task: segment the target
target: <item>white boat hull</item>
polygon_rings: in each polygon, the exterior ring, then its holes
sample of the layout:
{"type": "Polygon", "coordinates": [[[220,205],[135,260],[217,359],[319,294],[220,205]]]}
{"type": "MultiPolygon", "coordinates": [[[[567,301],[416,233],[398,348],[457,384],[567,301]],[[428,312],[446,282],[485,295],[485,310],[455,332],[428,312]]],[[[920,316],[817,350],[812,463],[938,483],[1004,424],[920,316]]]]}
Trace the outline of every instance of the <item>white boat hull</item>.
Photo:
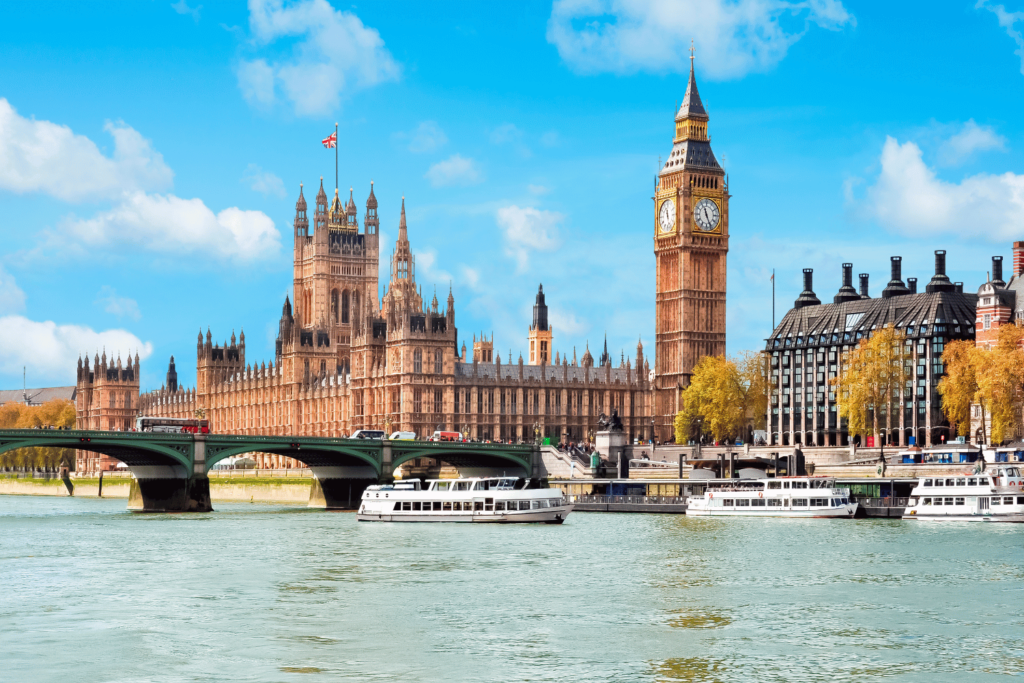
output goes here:
{"type": "Polygon", "coordinates": [[[453,512],[361,511],[357,513],[357,521],[410,522],[446,522],[469,523],[535,523],[562,524],[574,507],[568,505],[563,507],[507,512],[453,512]]]}
{"type": "Polygon", "coordinates": [[[686,513],[689,516],[733,517],[820,518],[854,518],[858,506],[854,503],[836,508],[800,510],[788,509],[759,509],[755,512],[750,510],[740,510],[717,508],[708,509],[700,507],[688,506],[686,513]]]}

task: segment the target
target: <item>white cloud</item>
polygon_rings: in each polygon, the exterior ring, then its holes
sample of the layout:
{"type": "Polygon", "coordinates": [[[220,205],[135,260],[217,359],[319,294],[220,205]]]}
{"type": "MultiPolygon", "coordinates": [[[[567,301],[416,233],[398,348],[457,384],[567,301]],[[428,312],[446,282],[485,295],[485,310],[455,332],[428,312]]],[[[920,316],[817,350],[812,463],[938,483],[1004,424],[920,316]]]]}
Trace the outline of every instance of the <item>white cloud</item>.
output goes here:
{"type": "Polygon", "coordinates": [[[91,246],[110,245],[136,245],[150,250],[182,255],[205,255],[251,260],[276,254],[280,246],[280,234],[269,217],[260,211],[248,211],[233,207],[225,209],[216,214],[199,199],[184,199],[171,195],[136,193],[128,194],[120,204],[89,219],[68,218],[58,227],[63,235],[91,246]]]}
{"type": "Polygon", "coordinates": [[[19,312],[24,309],[25,303],[25,294],[17,285],[14,277],[0,267],[0,314],[19,312]]]}
{"type": "Polygon", "coordinates": [[[5,350],[0,356],[0,374],[20,374],[23,366],[27,366],[29,373],[36,377],[49,381],[74,381],[74,371],[79,354],[105,350],[108,359],[116,359],[119,353],[126,361],[129,354],[138,353],[141,360],[152,354],[152,344],[141,340],[127,330],[115,329],[97,332],[87,327],[75,325],[58,325],[52,321],[36,322],[19,315],[0,316],[0,347],[5,350]]]}
{"type": "Polygon", "coordinates": [[[322,115],[338,108],[343,95],[355,90],[398,78],[401,68],[386,48],[377,30],[367,27],[353,13],[336,11],[326,0],[302,0],[285,5],[282,0],[249,0],[250,28],[255,44],[264,49],[283,39],[293,41],[290,55],[282,60],[260,58],[242,61],[238,66],[237,75],[243,95],[251,104],[270,105],[276,100],[278,86],[298,115],[322,115]]]}
{"type": "Polygon", "coordinates": [[[1024,12],[1006,12],[1004,5],[992,5],[986,0],[979,0],[975,7],[986,9],[996,15],[999,25],[1004,28],[1008,36],[1016,42],[1018,49],[1014,52],[1021,60],[1021,73],[1024,74],[1024,37],[1021,30],[1016,29],[1016,22],[1021,21],[1024,25],[1024,12]]]}
{"type": "Polygon", "coordinates": [[[943,143],[939,150],[939,161],[944,165],[952,166],[961,163],[971,157],[975,152],[993,150],[1005,150],[1005,138],[999,135],[990,126],[978,126],[972,118],[966,122],[960,132],[956,133],[943,143]]]}
{"type": "Polygon", "coordinates": [[[580,321],[573,313],[563,311],[560,309],[552,307],[549,313],[549,319],[552,327],[561,335],[575,336],[583,334],[590,330],[590,325],[584,321],[580,321]]]}
{"type": "Polygon", "coordinates": [[[530,193],[536,195],[542,195],[546,194],[550,192],[550,188],[542,185],[532,184],[528,184],[527,188],[530,193]]]}
{"type": "Polygon", "coordinates": [[[282,179],[270,172],[263,170],[258,164],[250,163],[242,177],[240,182],[246,183],[254,191],[266,196],[274,196],[282,198],[287,195],[282,179]]]}
{"type": "Polygon", "coordinates": [[[171,186],[173,174],[159,153],[135,130],[122,122],[105,124],[105,129],[114,139],[113,157],[106,157],[88,137],[74,134],[68,126],[25,118],[19,115],[6,99],[0,97],[0,188],[19,193],[42,192],[66,201],[78,201],[117,197],[125,191],[160,189],[171,186]]]}
{"type": "Polygon", "coordinates": [[[790,46],[800,39],[812,24],[829,29],[839,29],[856,21],[838,0],[555,0],[548,24],[547,37],[570,68],[580,73],[684,72],[688,70],[690,41],[694,38],[701,71],[715,78],[740,77],[749,72],[768,70],[782,59],[790,46]]]}
{"type": "Polygon", "coordinates": [[[202,5],[198,5],[193,8],[189,6],[185,0],[178,0],[178,2],[171,4],[171,8],[181,15],[191,15],[194,21],[198,24],[200,17],[200,10],[202,9],[202,5]]]}
{"type": "Polygon", "coordinates": [[[116,290],[112,287],[105,285],[100,290],[94,303],[102,307],[107,312],[119,317],[129,317],[134,320],[138,320],[142,317],[138,304],[134,299],[118,296],[116,290]]]}
{"type": "MultiPolygon", "coordinates": [[[[437,253],[432,249],[423,250],[415,252],[417,274],[417,280],[423,284],[436,286],[448,283],[454,278],[447,271],[438,268],[437,253]]],[[[438,297],[442,307],[444,305],[445,297],[438,297]]],[[[428,302],[430,297],[426,296],[428,302]]]]}
{"type": "Polygon", "coordinates": [[[434,121],[423,121],[410,133],[400,133],[395,136],[400,140],[408,140],[408,148],[410,152],[417,153],[433,152],[447,144],[448,139],[441,127],[434,121]]]}
{"type": "Polygon", "coordinates": [[[510,145],[520,154],[525,157],[531,156],[531,150],[523,143],[524,133],[518,127],[511,123],[504,123],[493,130],[490,134],[490,140],[492,144],[499,145],[510,145]]]}
{"type": "Polygon", "coordinates": [[[483,174],[473,159],[461,157],[458,153],[446,159],[431,166],[424,177],[429,180],[434,187],[455,186],[466,186],[480,183],[483,179],[483,174]]]}
{"type": "Polygon", "coordinates": [[[522,208],[514,205],[498,209],[497,214],[497,222],[504,232],[506,240],[506,253],[516,259],[520,271],[524,270],[528,262],[531,251],[551,251],[559,247],[558,227],[564,219],[563,215],[557,212],[537,209],[530,207],[522,208]]]}
{"type": "Polygon", "coordinates": [[[874,184],[867,188],[865,197],[859,208],[869,217],[875,219],[884,227],[912,236],[929,236],[941,232],[999,242],[1015,239],[1020,236],[1020,226],[1024,224],[1024,176],[1008,172],[1001,175],[980,174],[968,177],[957,183],[943,181],[923,162],[921,149],[913,142],[900,143],[892,137],[887,137],[881,156],[881,170],[874,184]]]}
{"type": "Polygon", "coordinates": [[[464,265],[461,268],[463,279],[472,290],[478,287],[480,280],[480,274],[478,270],[468,266],[464,265]]]}

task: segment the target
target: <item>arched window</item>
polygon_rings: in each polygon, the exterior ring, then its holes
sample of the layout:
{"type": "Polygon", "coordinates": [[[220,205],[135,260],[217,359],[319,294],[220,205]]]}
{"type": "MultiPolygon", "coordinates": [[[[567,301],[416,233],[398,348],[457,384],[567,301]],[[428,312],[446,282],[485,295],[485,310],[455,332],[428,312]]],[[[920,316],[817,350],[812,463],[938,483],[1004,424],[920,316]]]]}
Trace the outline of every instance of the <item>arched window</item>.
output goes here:
{"type": "Polygon", "coordinates": [[[339,320],[338,292],[336,289],[331,292],[330,306],[331,312],[331,323],[337,324],[339,320]]]}
{"type": "Polygon", "coordinates": [[[341,324],[349,324],[349,294],[347,290],[342,292],[341,303],[341,324]]]}
{"type": "Polygon", "coordinates": [[[443,352],[439,349],[435,350],[434,363],[434,374],[443,374],[443,352]]]}
{"type": "Polygon", "coordinates": [[[362,319],[360,307],[360,299],[358,290],[352,293],[352,318],[354,323],[358,325],[362,319]]]}
{"type": "Polygon", "coordinates": [[[416,374],[422,374],[422,350],[417,348],[414,352],[414,365],[413,372],[416,374]]]}
{"type": "Polygon", "coordinates": [[[116,394],[112,391],[109,396],[109,407],[111,408],[115,408],[116,406],[116,394]]]}

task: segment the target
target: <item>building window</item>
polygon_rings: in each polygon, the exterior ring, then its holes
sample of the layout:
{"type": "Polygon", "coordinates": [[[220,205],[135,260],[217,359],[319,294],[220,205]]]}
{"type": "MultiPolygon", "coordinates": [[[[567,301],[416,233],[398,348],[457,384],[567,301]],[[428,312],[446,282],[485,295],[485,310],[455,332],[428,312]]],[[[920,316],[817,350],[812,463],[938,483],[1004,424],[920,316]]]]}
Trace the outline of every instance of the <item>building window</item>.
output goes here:
{"type": "Polygon", "coordinates": [[[339,319],[339,313],[338,306],[339,302],[337,290],[332,290],[331,295],[330,303],[331,311],[331,321],[336,324],[338,323],[339,319]]]}
{"type": "Polygon", "coordinates": [[[434,363],[434,374],[443,374],[443,352],[439,349],[435,350],[434,363]]]}
{"type": "Polygon", "coordinates": [[[132,405],[131,395],[130,393],[126,393],[124,399],[124,407],[127,409],[131,409],[132,405]]]}
{"type": "Polygon", "coordinates": [[[514,389],[511,393],[511,405],[510,414],[515,416],[516,412],[517,393],[514,389]]]}
{"type": "Polygon", "coordinates": [[[477,414],[483,414],[484,410],[483,399],[483,391],[478,389],[477,392],[477,414]]]}
{"type": "Polygon", "coordinates": [[[417,348],[414,352],[414,365],[413,372],[416,374],[422,374],[422,350],[417,348]]]}
{"type": "Polygon", "coordinates": [[[991,314],[984,314],[983,319],[983,330],[989,330],[991,326],[991,314]]]}
{"type": "Polygon", "coordinates": [[[494,414],[494,391],[489,389],[488,394],[488,399],[487,414],[494,414]]]}
{"type": "Polygon", "coordinates": [[[342,292],[341,303],[341,324],[349,324],[349,294],[347,290],[342,292]]]}
{"type": "Polygon", "coordinates": [[[391,412],[397,414],[401,412],[400,397],[401,395],[400,390],[396,389],[392,391],[391,408],[391,412]]]}
{"type": "Polygon", "coordinates": [[[439,390],[434,390],[434,412],[438,414],[443,413],[443,393],[439,390]]]}
{"type": "Polygon", "coordinates": [[[454,393],[454,413],[457,414],[459,413],[460,403],[460,399],[461,391],[457,390],[454,393]]]}
{"type": "Polygon", "coordinates": [[[418,414],[422,412],[422,389],[414,389],[413,396],[414,399],[413,412],[418,414]]]}
{"type": "Polygon", "coordinates": [[[109,407],[111,408],[115,408],[116,406],[116,394],[112,392],[111,392],[109,396],[109,407]]]}

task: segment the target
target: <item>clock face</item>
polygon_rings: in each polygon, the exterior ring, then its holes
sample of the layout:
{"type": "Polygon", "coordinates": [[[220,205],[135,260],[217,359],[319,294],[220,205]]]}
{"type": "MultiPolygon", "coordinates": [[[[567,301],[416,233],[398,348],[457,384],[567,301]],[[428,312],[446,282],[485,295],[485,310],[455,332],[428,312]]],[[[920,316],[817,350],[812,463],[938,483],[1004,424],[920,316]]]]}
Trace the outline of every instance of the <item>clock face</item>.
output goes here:
{"type": "Polygon", "coordinates": [[[720,211],[717,204],[712,200],[708,198],[702,198],[696,204],[694,208],[694,219],[696,224],[700,230],[707,232],[714,230],[718,226],[720,219],[720,211]]]}
{"type": "Polygon", "coordinates": [[[667,233],[673,230],[675,223],[675,205],[674,200],[670,198],[664,201],[661,205],[659,216],[659,222],[660,228],[663,233],[667,233]]]}

